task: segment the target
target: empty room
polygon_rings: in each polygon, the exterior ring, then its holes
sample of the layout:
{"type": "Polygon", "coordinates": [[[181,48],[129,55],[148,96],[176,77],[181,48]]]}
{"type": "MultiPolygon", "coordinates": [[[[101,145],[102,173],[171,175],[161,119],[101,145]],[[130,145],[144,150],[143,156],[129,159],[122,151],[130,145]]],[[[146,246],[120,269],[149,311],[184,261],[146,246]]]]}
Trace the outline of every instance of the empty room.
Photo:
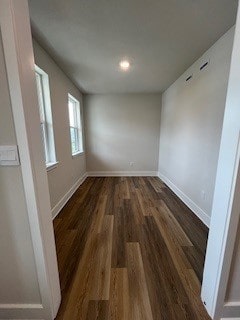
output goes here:
{"type": "Polygon", "coordinates": [[[0,0],[0,294],[0,319],[77,320],[240,320],[240,107],[240,11],[237,0],[107,0],[0,0]]]}

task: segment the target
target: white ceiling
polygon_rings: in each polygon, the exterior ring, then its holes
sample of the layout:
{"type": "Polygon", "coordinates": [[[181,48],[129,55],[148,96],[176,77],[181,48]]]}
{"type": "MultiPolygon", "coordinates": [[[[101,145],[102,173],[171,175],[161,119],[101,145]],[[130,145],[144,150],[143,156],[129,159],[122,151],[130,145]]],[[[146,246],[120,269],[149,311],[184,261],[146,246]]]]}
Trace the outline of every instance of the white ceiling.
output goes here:
{"type": "Polygon", "coordinates": [[[183,73],[190,65],[234,24],[237,8],[237,0],[29,0],[30,12],[34,36],[46,49],[65,72],[84,92],[91,93],[158,92],[163,91],[183,73]],[[118,62],[123,58],[128,58],[132,65],[130,72],[119,72],[118,62]]]}

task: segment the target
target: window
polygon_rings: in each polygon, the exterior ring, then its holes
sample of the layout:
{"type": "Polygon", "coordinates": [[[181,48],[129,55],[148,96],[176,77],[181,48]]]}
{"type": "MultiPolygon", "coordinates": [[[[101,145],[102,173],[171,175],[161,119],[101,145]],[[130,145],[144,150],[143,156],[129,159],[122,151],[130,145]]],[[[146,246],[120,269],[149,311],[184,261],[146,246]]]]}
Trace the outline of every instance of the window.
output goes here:
{"type": "Polygon", "coordinates": [[[70,133],[71,145],[72,155],[75,155],[83,152],[83,139],[82,126],[81,113],[79,101],[69,94],[68,97],[69,120],[70,128],[70,133]]]}
{"type": "Polygon", "coordinates": [[[37,66],[35,66],[35,72],[37,87],[38,99],[39,105],[40,123],[41,131],[43,146],[45,160],[47,168],[51,168],[57,164],[56,159],[53,128],[52,119],[51,104],[50,97],[49,82],[48,75],[42,70],[37,66]]]}

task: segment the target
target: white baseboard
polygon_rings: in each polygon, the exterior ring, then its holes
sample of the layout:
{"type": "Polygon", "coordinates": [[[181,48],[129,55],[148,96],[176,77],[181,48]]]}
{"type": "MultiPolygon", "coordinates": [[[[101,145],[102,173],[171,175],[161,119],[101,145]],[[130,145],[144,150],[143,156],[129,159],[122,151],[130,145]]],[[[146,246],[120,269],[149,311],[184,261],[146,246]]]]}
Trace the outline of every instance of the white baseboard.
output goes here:
{"type": "Polygon", "coordinates": [[[0,304],[0,319],[23,319],[28,320],[39,319],[43,319],[44,315],[43,305],[39,304],[0,304]]]}
{"type": "Polygon", "coordinates": [[[195,203],[185,194],[176,186],[165,176],[159,172],[158,175],[158,176],[174,193],[191,209],[206,226],[209,227],[210,225],[210,218],[206,212],[205,212],[195,203]]]}
{"type": "Polygon", "coordinates": [[[88,172],[88,176],[95,177],[102,177],[127,176],[157,176],[158,174],[158,172],[156,171],[91,171],[93,172],[88,172]]]}
{"type": "Polygon", "coordinates": [[[52,215],[53,219],[55,218],[67,202],[72,196],[79,187],[86,179],[88,176],[88,174],[86,172],[82,177],[77,180],[77,181],[68,191],[60,200],[52,209],[52,215]]]}

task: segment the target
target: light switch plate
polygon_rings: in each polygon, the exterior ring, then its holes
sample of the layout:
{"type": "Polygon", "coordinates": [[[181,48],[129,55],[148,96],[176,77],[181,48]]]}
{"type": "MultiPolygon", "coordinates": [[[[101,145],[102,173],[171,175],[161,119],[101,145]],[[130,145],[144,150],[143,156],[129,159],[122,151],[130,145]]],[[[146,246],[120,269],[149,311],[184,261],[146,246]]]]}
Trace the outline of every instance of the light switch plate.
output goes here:
{"type": "Polygon", "coordinates": [[[9,145],[7,146],[0,146],[0,166],[16,166],[20,164],[19,162],[18,147],[15,145],[9,146],[9,145]]]}

